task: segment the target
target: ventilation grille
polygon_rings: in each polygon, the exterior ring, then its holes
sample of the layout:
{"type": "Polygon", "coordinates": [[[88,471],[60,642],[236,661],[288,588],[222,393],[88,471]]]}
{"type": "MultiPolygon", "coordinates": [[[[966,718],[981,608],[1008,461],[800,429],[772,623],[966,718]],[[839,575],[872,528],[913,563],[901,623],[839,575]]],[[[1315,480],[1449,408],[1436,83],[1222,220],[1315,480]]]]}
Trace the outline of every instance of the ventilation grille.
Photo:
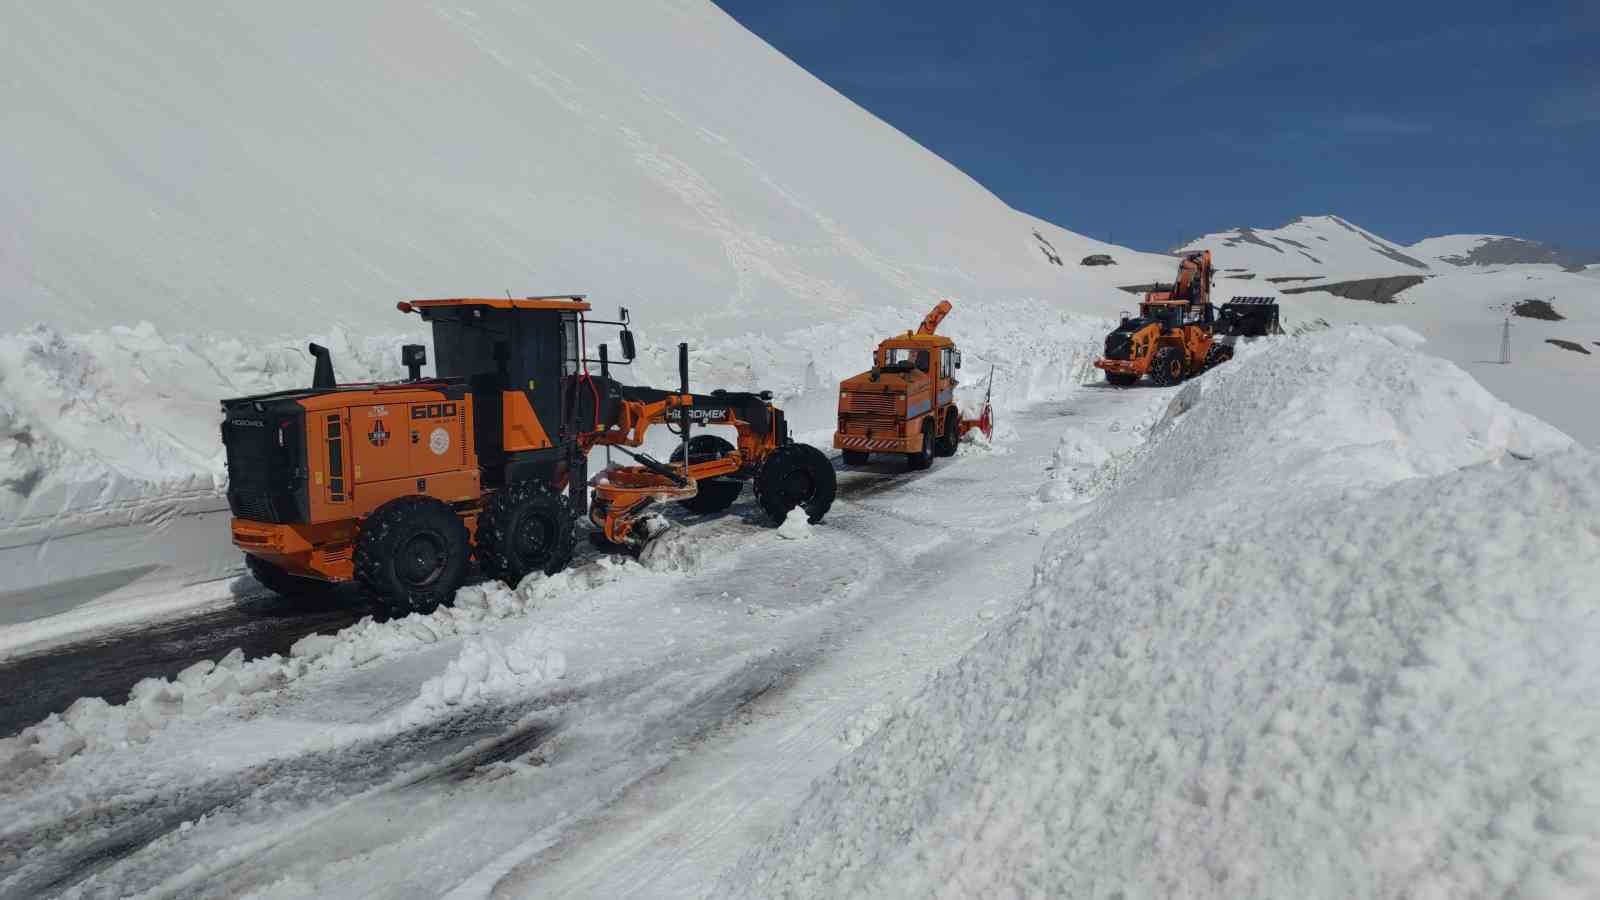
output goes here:
{"type": "Polygon", "coordinates": [[[848,395],[850,410],[854,413],[873,413],[894,417],[898,415],[897,404],[900,394],[890,394],[852,393],[848,395]]]}

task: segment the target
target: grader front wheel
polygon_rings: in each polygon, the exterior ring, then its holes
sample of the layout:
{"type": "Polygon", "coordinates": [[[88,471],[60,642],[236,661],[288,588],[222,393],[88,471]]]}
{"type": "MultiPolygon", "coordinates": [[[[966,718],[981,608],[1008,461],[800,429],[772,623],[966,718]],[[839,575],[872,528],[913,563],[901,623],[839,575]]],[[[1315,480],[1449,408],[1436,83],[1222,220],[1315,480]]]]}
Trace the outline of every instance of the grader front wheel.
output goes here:
{"type": "Polygon", "coordinates": [[[796,444],[780,446],[769,455],[755,476],[754,487],[757,501],[775,525],[783,523],[790,511],[798,507],[805,510],[809,523],[820,522],[834,501],[837,486],[835,473],[829,460],[822,452],[807,444],[796,444]]]}

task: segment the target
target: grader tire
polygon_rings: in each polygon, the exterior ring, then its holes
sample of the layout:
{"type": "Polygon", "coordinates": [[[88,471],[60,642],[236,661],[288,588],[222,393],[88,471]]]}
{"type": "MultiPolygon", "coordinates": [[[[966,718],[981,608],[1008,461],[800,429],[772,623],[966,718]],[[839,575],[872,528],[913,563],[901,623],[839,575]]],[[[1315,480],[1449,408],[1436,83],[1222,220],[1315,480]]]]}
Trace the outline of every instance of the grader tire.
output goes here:
{"type": "Polygon", "coordinates": [[[482,571],[514,588],[529,574],[537,570],[553,575],[567,565],[573,553],[573,514],[565,497],[539,481],[522,481],[494,493],[480,517],[476,538],[476,555],[482,571]]]}
{"type": "Polygon", "coordinates": [[[425,613],[452,602],[467,573],[469,546],[467,529],[452,509],[440,500],[424,496],[403,496],[384,505],[364,522],[354,548],[355,576],[371,599],[397,617],[414,612],[425,613]]]}
{"type": "Polygon", "coordinates": [[[782,525],[790,511],[797,507],[805,509],[809,523],[820,522],[834,501],[837,486],[835,473],[829,460],[822,452],[807,444],[796,443],[782,446],[773,451],[763,464],[754,479],[754,489],[757,502],[775,525],[782,525]]]}

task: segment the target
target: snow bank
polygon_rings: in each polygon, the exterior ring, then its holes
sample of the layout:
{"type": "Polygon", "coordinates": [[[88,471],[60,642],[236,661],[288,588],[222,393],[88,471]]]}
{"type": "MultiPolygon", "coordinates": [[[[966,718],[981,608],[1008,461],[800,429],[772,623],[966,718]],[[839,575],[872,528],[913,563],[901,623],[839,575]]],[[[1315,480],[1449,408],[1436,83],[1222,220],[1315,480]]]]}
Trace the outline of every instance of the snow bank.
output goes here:
{"type": "Polygon", "coordinates": [[[1495,402],[1458,371],[1367,332],[1336,331],[1272,345],[1208,376],[1200,399],[1153,437],[1121,486],[1050,543],[1028,601],[959,663],[936,680],[816,788],[787,826],[724,878],[723,896],[796,896],[1589,897],[1600,891],[1600,660],[1591,650],[1600,636],[1600,459],[1495,402]]]}
{"type": "Polygon", "coordinates": [[[427,682],[416,700],[401,713],[401,723],[412,722],[431,711],[474,702],[565,675],[565,657],[548,635],[534,627],[506,646],[478,634],[508,620],[568,603],[640,566],[603,557],[592,565],[568,569],[554,576],[530,575],[515,591],[496,581],[465,587],[458,591],[454,606],[380,623],[369,617],[332,635],[309,635],[294,644],[287,658],[278,655],[247,661],[237,648],[219,661],[197,662],[172,679],[148,678],[135,685],[126,704],[114,706],[99,698],[80,699],[65,711],[0,742],[0,775],[17,773],[38,765],[68,758],[86,750],[113,750],[124,743],[142,741],[176,717],[200,715],[222,706],[245,704],[253,697],[317,674],[342,672],[464,635],[470,639],[444,673],[427,682]]]}
{"type": "Polygon", "coordinates": [[[471,636],[466,639],[457,658],[451,661],[443,672],[423,683],[417,698],[402,715],[403,720],[428,720],[440,711],[518,695],[535,685],[564,677],[567,671],[567,659],[546,630],[535,626],[525,630],[506,645],[487,635],[471,636]]]}

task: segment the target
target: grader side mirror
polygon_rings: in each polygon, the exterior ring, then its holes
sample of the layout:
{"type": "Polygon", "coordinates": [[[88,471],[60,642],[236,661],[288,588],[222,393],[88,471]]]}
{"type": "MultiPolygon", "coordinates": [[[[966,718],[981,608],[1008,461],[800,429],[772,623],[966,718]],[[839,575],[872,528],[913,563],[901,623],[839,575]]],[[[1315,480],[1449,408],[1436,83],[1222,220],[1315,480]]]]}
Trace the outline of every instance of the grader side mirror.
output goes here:
{"type": "Polygon", "coordinates": [[[953,353],[953,358],[954,368],[958,370],[962,368],[962,356],[959,350],[953,353]]]}
{"type": "Polygon", "coordinates": [[[636,347],[634,337],[631,331],[625,327],[620,332],[619,336],[623,358],[627,362],[631,362],[635,359],[636,353],[636,347]]]}

